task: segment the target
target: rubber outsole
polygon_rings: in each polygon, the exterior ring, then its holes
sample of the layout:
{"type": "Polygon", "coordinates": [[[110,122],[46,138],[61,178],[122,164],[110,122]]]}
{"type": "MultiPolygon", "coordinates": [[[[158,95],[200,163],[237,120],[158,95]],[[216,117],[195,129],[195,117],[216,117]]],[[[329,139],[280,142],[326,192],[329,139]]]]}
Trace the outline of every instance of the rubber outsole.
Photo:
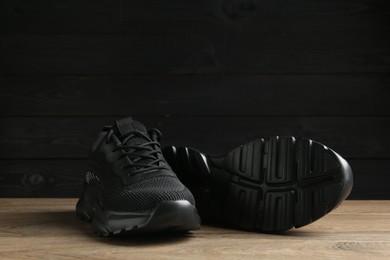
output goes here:
{"type": "Polygon", "coordinates": [[[96,234],[102,236],[106,236],[149,233],[154,232],[183,232],[200,229],[200,218],[195,207],[189,202],[185,200],[171,201],[162,202],[150,213],[144,213],[116,212],[104,210],[96,200],[87,202],[86,197],[81,197],[76,206],[76,214],[83,220],[92,222],[96,234]]]}
{"type": "Polygon", "coordinates": [[[322,217],[338,206],[351,192],[353,181],[352,171],[348,163],[338,154],[322,144],[305,138],[283,137],[276,136],[265,139],[259,139],[240,146],[222,157],[215,157],[204,154],[194,149],[183,147],[167,147],[163,150],[164,156],[181,181],[189,188],[194,195],[198,208],[199,213],[203,220],[214,220],[232,225],[248,230],[269,232],[282,231],[307,225],[322,217]]]}

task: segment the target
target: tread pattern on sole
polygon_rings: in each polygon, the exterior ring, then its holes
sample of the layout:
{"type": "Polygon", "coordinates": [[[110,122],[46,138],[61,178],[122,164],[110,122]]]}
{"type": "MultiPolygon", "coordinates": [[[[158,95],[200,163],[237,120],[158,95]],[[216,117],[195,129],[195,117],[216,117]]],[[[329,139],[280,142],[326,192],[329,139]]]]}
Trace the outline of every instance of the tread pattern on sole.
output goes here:
{"type": "Polygon", "coordinates": [[[178,176],[194,193],[203,192],[198,189],[192,190],[191,186],[197,176],[210,176],[209,185],[202,190],[212,194],[205,199],[204,194],[194,194],[196,199],[208,200],[199,203],[206,206],[199,210],[202,218],[212,217],[206,204],[217,205],[221,208],[220,213],[213,217],[248,230],[269,231],[281,231],[309,224],[323,216],[338,205],[341,191],[343,186],[343,170],[335,152],[323,145],[312,140],[301,138],[275,136],[267,139],[259,139],[243,145],[231,151],[224,158],[207,156],[207,162],[200,160],[195,161],[191,158],[206,156],[195,150],[182,147],[165,149],[164,154],[178,176]],[[176,164],[174,158],[187,156],[186,160],[180,160],[181,165],[176,164]],[[213,196],[213,189],[218,191],[214,193],[224,193],[223,199],[213,196]],[[222,181],[227,177],[221,178],[223,174],[228,176],[227,181],[222,181]],[[218,180],[213,182],[213,178],[218,180]]]}

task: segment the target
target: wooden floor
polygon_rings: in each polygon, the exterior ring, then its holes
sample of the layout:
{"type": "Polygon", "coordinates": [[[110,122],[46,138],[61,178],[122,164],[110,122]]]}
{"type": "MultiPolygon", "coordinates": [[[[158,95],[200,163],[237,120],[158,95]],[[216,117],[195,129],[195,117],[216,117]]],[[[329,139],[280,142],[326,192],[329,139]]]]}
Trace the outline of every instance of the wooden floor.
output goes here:
{"type": "Polygon", "coordinates": [[[43,258],[58,259],[81,258],[87,257],[97,259],[201,259],[262,259],[266,258],[281,259],[323,258],[340,259],[390,259],[390,201],[347,201],[329,215],[309,226],[279,234],[263,234],[206,226],[199,230],[186,235],[174,236],[164,236],[129,238],[102,238],[94,235],[91,225],[78,219],[74,214],[75,199],[0,199],[0,259],[20,259],[43,258]]]}

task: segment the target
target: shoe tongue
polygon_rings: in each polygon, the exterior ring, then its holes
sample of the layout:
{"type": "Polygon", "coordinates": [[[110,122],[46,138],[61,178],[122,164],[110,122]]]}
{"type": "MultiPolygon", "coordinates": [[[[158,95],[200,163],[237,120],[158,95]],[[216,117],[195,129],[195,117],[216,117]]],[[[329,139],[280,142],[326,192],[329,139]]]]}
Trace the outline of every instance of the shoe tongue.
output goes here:
{"type": "MultiPolygon", "coordinates": [[[[130,117],[126,118],[125,118],[118,120],[117,119],[114,123],[114,131],[117,135],[117,136],[122,142],[125,138],[127,134],[131,131],[138,131],[147,134],[147,131],[144,125],[139,122],[134,120],[130,117]]],[[[141,144],[148,141],[148,140],[141,136],[134,136],[126,141],[126,144],[130,145],[134,145],[141,144]]]]}
{"type": "MultiPolygon", "coordinates": [[[[114,132],[116,132],[118,138],[122,141],[126,138],[126,134],[127,134],[131,131],[138,131],[144,133],[148,135],[147,131],[144,125],[141,123],[132,119],[131,117],[127,117],[129,118],[125,118],[118,120],[117,119],[114,123],[114,132]]],[[[125,144],[130,145],[137,145],[150,141],[145,138],[139,135],[128,139],[125,143],[125,144]]],[[[153,159],[142,159],[143,164],[144,163],[148,163],[153,161],[153,159]]],[[[141,154],[147,152],[145,151],[146,152],[141,152],[141,154]]]]}
{"type": "Polygon", "coordinates": [[[147,131],[144,125],[139,122],[134,120],[130,117],[126,118],[125,118],[118,120],[115,121],[115,125],[117,129],[120,136],[123,136],[130,132],[135,130],[138,131],[145,133],[147,133],[147,131]]]}

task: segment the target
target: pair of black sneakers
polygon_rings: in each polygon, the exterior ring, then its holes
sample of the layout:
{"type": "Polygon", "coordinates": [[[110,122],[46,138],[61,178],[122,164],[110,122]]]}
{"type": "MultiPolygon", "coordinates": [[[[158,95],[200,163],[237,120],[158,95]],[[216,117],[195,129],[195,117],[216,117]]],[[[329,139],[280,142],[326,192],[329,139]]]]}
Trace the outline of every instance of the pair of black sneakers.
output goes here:
{"type": "Polygon", "coordinates": [[[156,129],[147,130],[141,123],[125,117],[104,128],[93,145],[88,161],[88,165],[82,194],[76,206],[77,215],[84,220],[92,221],[96,233],[105,236],[123,233],[138,233],[162,231],[186,231],[200,229],[200,216],[206,221],[253,231],[274,232],[297,228],[309,224],[325,215],[340,204],[351,192],[353,180],[351,168],[343,158],[331,149],[317,142],[305,138],[279,137],[260,138],[242,145],[223,156],[211,156],[187,147],[167,147],[161,150],[159,142],[162,134],[156,129]]]}

